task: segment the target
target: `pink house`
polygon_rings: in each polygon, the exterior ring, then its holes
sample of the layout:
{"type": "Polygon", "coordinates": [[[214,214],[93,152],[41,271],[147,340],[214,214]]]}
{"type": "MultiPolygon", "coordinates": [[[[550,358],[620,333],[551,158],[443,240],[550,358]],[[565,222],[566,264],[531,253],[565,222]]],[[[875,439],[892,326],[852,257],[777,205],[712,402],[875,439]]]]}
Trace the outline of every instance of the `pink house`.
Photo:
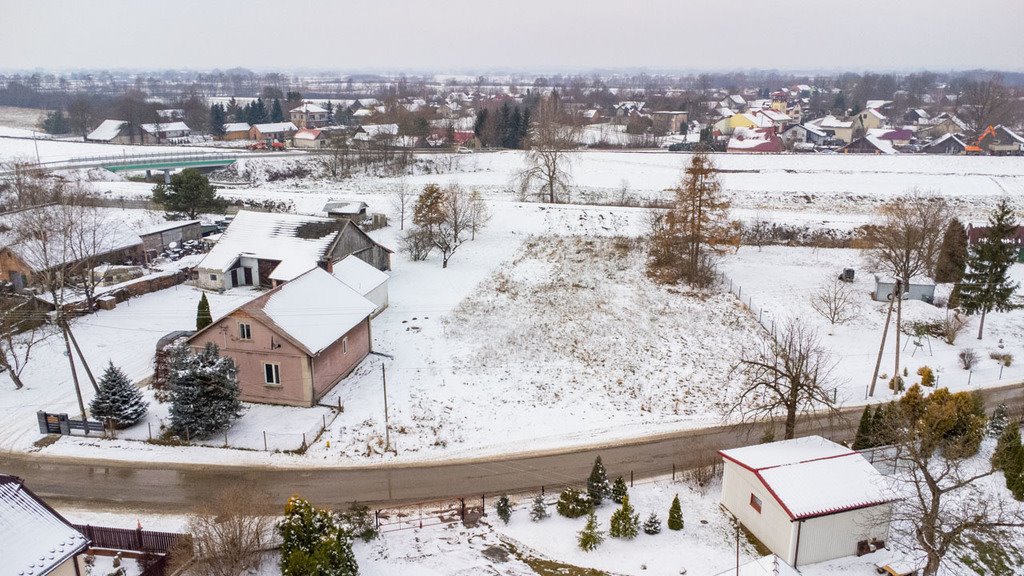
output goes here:
{"type": "Polygon", "coordinates": [[[202,349],[209,341],[219,346],[222,355],[233,358],[237,366],[241,401],[302,406],[312,406],[346,376],[369,354],[371,347],[370,317],[377,306],[322,268],[313,268],[296,278],[253,299],[192,336],[188,343],[193,349],[202,349]]]}

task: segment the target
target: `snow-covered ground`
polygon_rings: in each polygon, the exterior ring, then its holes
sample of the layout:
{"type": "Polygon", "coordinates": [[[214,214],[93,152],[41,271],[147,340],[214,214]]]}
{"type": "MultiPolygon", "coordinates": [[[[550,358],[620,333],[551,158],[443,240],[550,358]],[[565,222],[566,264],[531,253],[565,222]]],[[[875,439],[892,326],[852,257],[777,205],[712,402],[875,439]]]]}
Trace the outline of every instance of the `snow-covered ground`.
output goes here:
{"type": "MultiPolygon", "coordinates": [[[[752,312],[769,327],[773,321],[780,327],[792,318],[799,318],[815,327],[837,364],[835,385],[839,387],[841,400],[848,404],[863,402],[875,366],[888,304],[871,299],[876,286],[872,272],[859,250],[772,246],[761,249],[746,247],[722,259],[720,268],[741,291],[743,301],[750,304],[752,312]],[[831,336],[828,321],[814,311],[811,305],[812,296],[835,279],[844,268],[854,268],[857,276],[849,288],[854,298],[856,317],[847,324],[836,326],[831,336]]],[[[938,385],[955,389],[974,388],[1024,379],[1024,368],[1019,361],[1024,355],[1024,310],[1015,310],[1004,313],[994,312],[987,315],[983,340],[977,340],[978,317],[971,317],[953,346],[936,337],[919,339],[903,333],[901,343],[901,364],[909,373],[904,378],[908,386],[921,380],[916,371],[923,366],[933,368],[938,385]],[[970,373],[959,366],[958,353],[967,347],[975,350],[981,359],[970,373]],[[1010,353],[1018,360],[1000,371],[1000,363],[990,358],[990,353],[1010,353]]],[[[943,321],[949,311],[914,299],[903,302],[904,332],[914,321],[943,321]]],[[[888,334],[880,375],[892,377],[896,350],[894,327],[888,334]]],[[[874,397],[885,399],[893,397],[885,379],[879,379],[874,397]]],[[[1011,274],[1019,282],[1024,280],[1024,264],[1011,267],[1011,274]]],[[[940,286],[936,293],[948,295],[949,287],[940,286]]]]}

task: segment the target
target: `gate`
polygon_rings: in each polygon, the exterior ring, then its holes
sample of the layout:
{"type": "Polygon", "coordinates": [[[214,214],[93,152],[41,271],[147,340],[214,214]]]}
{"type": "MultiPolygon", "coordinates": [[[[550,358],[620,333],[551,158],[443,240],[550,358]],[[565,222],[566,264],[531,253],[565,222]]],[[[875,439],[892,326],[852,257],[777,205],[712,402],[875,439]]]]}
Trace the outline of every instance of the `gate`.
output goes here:
{"type": "Polygon", "coordinates": [[[96,432],[103,433],[105,429],[103,424],[97,421],[70,419],[66,413],[55,414],[38,411],[37,416],[40,432],[43,434],[51,434],[70,435],[73,430],[83,431],[87,435],[91,432],[96,432]]]}

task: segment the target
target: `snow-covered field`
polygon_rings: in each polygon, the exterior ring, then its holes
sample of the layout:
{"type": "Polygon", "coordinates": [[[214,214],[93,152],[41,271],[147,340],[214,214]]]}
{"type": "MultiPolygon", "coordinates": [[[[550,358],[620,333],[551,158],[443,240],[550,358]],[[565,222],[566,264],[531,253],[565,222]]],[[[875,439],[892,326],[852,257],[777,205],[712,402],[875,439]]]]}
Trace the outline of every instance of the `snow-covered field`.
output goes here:
{"type": "MultiPolygon", "coordinates": [[[[292,203],[296,212],[316,214],[328,200],[362,199],[375,211],[393,213],[388,194],[401,183],[416,191],[428,182],[455,182],[481,190],[494,217],[478,238],[460,247],[446,270],[435,255],[425,262],[410,262],[403,253],[394,254],[389,309],[373,320],[374,348],[395,358],[370,357],[324,401],[345,403],[345,411],[332,424],[328,414],[293,416],[259,406],[229,434],[229,445],[262,448],[262,430],[270,421],[293,440],[327,422],[329,430],[300,460],[311,465],[343,465],[379,460],[383,433],[382,362],[386,368],[394,453],[384,458],[418,459],[544,449],[674,430],[720,422],[725,373],[741,352],[757,344],[756,319],[798,314],[818,324],[840,362],[842,400],[862,401],[877,345],[883,306],[868,299],[872,281],[857,252],[775,247],[760,252],[747,246],[723,260],[722,269],[753,298],[754,315],[747,314],[730,295],[694,296],[650,284],[643,275],[643,254],[632,239],[645,232],[645,209],[586,205],[549,205],[518,201],[510,183],[523,162],[520,152],[462,154],[446,159],[426,154],[411,175],[382,177],[365,175],[346,180],[311,177],[270,182],[257,178],[220,191],[229,198],[292,203]],[[811,290],[848,266],[858,269],[856,289],[865,313],[831,337],[806,303],[811,290]]],[[[847,231],[867,221],[875,205],[916,185],[949,196],[965,220],[976,220],[1001,194],[1024,192],[1024,163],[1018,158],[830,155],[720,156],[715,157],[738,218],[759,214],[775,221],[847,231]]],[[[193,326],[197,290],[183,285],[80,319],[75,331],[96,369],[111,359],[139,381],[150,374],[154,343],[163,333],[193,326]]],[[[617,199],[624,185],[632,199],[665,197],[689,155],[653,152],[586,152],[574,156],[575,199],[617,199]]],[[[15,393],[9,384],[0,387],[0,446],[25,450],[36,440],[35,410],[77,412],[60,341],[53,339],[38,349],[24,376],[29,388],[15,393]]],[[[932,338],[931,352],[908,345],[905,362],[913,375],[923,363],[937,369],[940,385],[966,386],[967,373],[956,367],[955,350],[973,344],[983,359],[971,377],[971,385],[996,383],[999,367],[986,356],[1004,338],[1004,350],[1020,357],[1024,315],[992,315],[984,342],[974,344],[969,325],[954,349],[932,338]]],[[[52,453],[160,460],[275,462],[274,455],[209,448],[156,446],[128,440],[102,441],[66,438],[42,450],[52,453]]],[[[151,185],[114,179],[93,182],[93,188],[109,197],[149,197],[151,185]]],[[[216,317],[253,295],[246,290],[209,295],[216,317]]],[[[257,175],[292,159],[243,160],[238,170],[257,175]]],[[[908,319],[941,317],[943,311],[914,301],[906,309],[908,319]]],[[[395,225],[370,233],[381,243],[397,249],[400,232],[395,225]]],[[[72,156],[83,143],[49,142],[53,152],[72,156]]],[[[0,138],[0,156],[9,156],[11,147],[33,142],[0,138]]],[[[149,427],[138,426],[121,438],[148,438],[149,427]]],[[[1003,381],[1024,375],[1016,364],[1003,372],[1003,381]]],[[[155,407],[149,423],[158,430],[163,408],[155,407]]]]}
{"type": "MultiPolygon", "coordinates": [[[[780,327],[792,318],[799,318],[815,327],[837,363],[836,383],[846,404],[864,401],[876,361],[888,304],[871,299],[875,286],[873,274],[859,250],[769,246],[759,250],[749,246],[723,259],[720,268],[741,290],[743,300],[769,327],[773,321],[780,327]],[[857,277],[849,287],[854,297],[855,318],[846,324],[837,326],[831,336],[828,321],[813,310],[810,299],[823,286],[832,282],[844,268],[855,268],[857,277]]],[[[1018,360],[1024,358],[1024,310],[987,315],[983,340],[977,340],[978,318],[972,316],[953,346],[936,337],[919,339],[903,333],[901,343],[901,367],[908,370],[907,385],[921,381],[916,371],[924,365],[934,369],[938,385],[956,389],[974,388],[1024,379],[1024,368],[1018,360]],[[981,359],[970,373],[959,366],[958,352],[967,348],[975,350],[981,359]],[[989,353],[1010,353],[1017,361],[1000,371],[1000,363],[990,358],[989,353]]],[[[904,301],[903,315],[904,331],[915,321],[941,321],[947,316],[948,310],[915,300],[904,301]]],[[[892,377],[896,350],[894,327],[888,336],[880,374],[892,377]]],[[[879,379],[874,398],[891,399],[892,393],[887,387],[888,379],[879,379]]],[[[1016,264],[1010,271],[1018,282],[1024,280],[1024,265],[1016,264]]],[[[949,294],[949,286],[940,286],[937,294],[949,294]]]]}

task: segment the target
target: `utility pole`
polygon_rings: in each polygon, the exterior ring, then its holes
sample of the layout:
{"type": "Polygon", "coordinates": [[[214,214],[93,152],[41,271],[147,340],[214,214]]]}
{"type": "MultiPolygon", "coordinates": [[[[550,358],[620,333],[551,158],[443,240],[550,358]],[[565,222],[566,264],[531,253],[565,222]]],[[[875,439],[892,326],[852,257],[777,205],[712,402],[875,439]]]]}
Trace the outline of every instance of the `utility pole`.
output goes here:
{"type": "MultiPolygon", "coordinates": [[[[68,358],[73,382],[75,389],[78,403],[83,423],[87,422],[87,416],[81,391],[69,340],[65,324],[61,321],[61,328],[64,341],[66,354],[68,358]]],[[[88,425],[84,424],[86,436],[89,432],[88,425]]]]}
{"type": "Polygon", "coordinates": [[[82,363],[84,369],[96,393],[99,394],[99,389],[95,378],[74,336],[66,319],[62,317],[64,329],[82,363]]]}
{"type": "Polygon", "coordinates": [[[873,396],[883,355],[885,343],[895,301],[895,298],[901,297],[901,284],[900,280],[896,280],[894,285],[889,304],[888,310],[876,363],[871,382],[869,386],[867,394],[865,398],[873,396]]]}
{"type": "Polygon", "coordinates": [[[386,368],[383,362],[381,366],[382,372],[383,393],[384,399],[385,432],[385,443],[386,441],[385,452],[386,452],[391,450],[390,439],[390,431],[388,411],[387,389],[386,384],[386,368]]]}

